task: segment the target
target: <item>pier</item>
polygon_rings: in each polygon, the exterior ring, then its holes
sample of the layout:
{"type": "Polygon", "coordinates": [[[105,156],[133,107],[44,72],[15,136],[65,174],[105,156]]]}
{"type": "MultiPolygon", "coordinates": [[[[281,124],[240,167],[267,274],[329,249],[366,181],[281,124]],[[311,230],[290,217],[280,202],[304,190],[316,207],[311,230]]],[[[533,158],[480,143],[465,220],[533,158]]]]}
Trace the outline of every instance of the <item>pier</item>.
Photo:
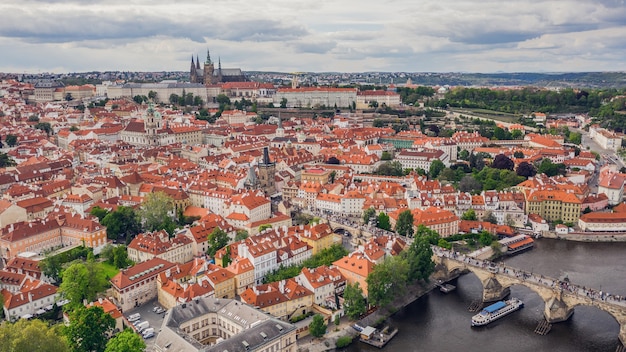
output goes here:
{"type": "Polygon", "coordinates": [[[388,331],[389,327],[387,326],[381,330],[376,329],[372,327],[368,326],[360,332],[360,341],[362,342],[378,348],[382,348],[398,333],[398,329],[394,328],[391,332],[388,331]]]}

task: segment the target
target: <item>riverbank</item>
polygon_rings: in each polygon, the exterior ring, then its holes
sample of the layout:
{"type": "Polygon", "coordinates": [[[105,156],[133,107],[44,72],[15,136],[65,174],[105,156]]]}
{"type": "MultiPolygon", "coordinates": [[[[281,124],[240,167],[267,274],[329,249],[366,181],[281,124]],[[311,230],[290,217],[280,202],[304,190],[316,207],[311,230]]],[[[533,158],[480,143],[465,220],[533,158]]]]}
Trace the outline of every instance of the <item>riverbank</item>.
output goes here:
{"type": "Polygon", "coordinates": [[[626,233],[606,233],[602,234],[588,233],[570,233],[561,235],[551,232],[548,233],[544,233],[542,237],[552,239],[572,241],[581,242],[626,242],[626,233]]]}
{"type": "Polygon", "coordinates": [[[430,280],[432,281],[424,286],[417,284],[411,285],[407,287],[407,293],[401,297],[396,298],[394,301],[385,307],[376,310],[364,318],[357,321],[352,321],[345,317],[341,319],[340,325],[336,326],[332,323],[328,326],[327,333],[323,338],[313,338],[310,335],[298,341],[298,352],[319,352],[332,351],[336,350],[336,343],[339,338],[343,336],[351,336],[353,340],[352,344],[359,344],[358,338],[359,334],[352,326],[355,324],[362,326],[374,326],[379,325],[394,314],[406,307],[431,291],[436,287],[434,278],[430,280]]]}

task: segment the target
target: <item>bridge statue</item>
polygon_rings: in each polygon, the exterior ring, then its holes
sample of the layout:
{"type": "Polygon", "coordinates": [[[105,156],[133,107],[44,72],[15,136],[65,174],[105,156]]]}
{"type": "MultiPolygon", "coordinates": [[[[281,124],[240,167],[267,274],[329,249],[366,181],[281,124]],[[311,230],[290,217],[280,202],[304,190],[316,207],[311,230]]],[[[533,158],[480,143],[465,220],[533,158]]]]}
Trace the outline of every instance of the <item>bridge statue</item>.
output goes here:
{"type": "Polygon", "coordinates": [[[478,277],[483,286],[483,302],[491,302],[501,300],[510,293],[510,287],[514,285],[521,285],[527,287],[537,293],[545,302],[544,317],[550,324],[568,320],[572,315],[576,306],[582,305],[593,306],[607,312],[617,321],[620,326],[619,340],[626,347],[626,297],[609,294],[600,290],[578,286],[570,282],[535,274],[518,269],[506,266],[502,263],[494,263],[473,258],[438,247],[433,247],[433,258],[437,266],[436,279],[449,280],[457,277],[463,273],[472,272],[478,277]]]}

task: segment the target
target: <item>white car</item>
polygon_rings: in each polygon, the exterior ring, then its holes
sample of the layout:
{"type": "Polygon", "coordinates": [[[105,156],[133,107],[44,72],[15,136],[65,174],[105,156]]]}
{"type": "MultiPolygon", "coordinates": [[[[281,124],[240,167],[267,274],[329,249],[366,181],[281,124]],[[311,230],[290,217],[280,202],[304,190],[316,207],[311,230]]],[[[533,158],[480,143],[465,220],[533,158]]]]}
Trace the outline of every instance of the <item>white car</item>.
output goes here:
{"type": "Polygon", "coordinates": [[[154,337],[154,332],[152,331],[153,332],[149,332],[142,335],[144,339],[148,339],[154,337]]]}

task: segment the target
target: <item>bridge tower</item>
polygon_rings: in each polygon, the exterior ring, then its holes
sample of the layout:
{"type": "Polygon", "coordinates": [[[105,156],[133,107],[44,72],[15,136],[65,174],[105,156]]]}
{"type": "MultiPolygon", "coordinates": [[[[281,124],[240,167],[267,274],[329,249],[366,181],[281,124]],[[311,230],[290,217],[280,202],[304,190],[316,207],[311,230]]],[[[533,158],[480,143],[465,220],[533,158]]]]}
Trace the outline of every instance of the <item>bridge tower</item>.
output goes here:
{"type": "Polygon", "coordinates": [[[567,320],[571,317],[574,312],[574,309],[569,307],[562,299],[562,289],[558,289],[560,290],[556,290],[556,294],[545,303],[544,316],[547,322],[551,323],[562,322],[567,320]]]}

